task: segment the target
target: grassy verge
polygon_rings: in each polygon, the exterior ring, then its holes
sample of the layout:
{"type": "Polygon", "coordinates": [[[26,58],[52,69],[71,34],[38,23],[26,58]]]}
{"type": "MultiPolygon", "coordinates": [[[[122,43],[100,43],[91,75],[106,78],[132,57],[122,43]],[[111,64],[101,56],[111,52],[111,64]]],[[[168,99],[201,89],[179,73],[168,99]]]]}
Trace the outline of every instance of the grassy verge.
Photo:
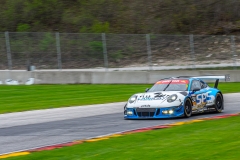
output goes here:
{"type": "Polygon", "coordinates": [[[139,92],[144,92],[146,88],[152,85],[43,85],[21,86],[10,86],[2,85],[0,88],[0,113],[13,112],[31,110],[52,108],[73,106],[93,104],[97,104],[115,102],[119,102],[126,101],[133,94],[139,92]]]}
{"type": "Polygon", "coordinates": [[[10,158],[12,160],[24,159],[25,160],[48,160],[57,159],[66,160],[89,159],[156,159],[171,159],[175,160],[179,159],[184,160],[214,159],[223,160],[239,160],[240,158],[240,140],[240,116],[230,118],[199,122],[197,123],[184,125],[166,129],[133,134],[90,143],[88,142],[70,147],[67,147],[50,151],[36,152],[26,156],[10,158]]]}
{"type": "MultiPolygon", "coordinates": [[[[100,104],[105,103],[126,101],[132,94],[145,91],[145,89],[151,87],[151,85],[145,85],[43,85],[21,86],[10,86],[0,85],[0,113],[14,112],[21,111],[41,109],[53,108],[73,106],[93,104],[100,104]]],[[[223,93],[227,93],[240,92],[240,83],[220,83],[219,86],[223,93]]]]}

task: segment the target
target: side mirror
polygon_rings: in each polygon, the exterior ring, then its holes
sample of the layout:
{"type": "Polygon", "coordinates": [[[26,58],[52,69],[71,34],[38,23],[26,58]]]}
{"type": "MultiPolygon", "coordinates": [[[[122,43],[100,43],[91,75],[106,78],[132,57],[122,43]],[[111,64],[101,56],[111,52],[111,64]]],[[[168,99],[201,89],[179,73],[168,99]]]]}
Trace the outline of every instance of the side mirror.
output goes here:
{"type": "Polygon", "coordinates": [[[147,92],[149,89],[150,88],[146,88],[145,92],[147,92]]]}
{"type": "Polygon", "coordinates": [[[193,88],[193,90],[191,91],[195,92],[201,90],[201,88],[193,88]]]}

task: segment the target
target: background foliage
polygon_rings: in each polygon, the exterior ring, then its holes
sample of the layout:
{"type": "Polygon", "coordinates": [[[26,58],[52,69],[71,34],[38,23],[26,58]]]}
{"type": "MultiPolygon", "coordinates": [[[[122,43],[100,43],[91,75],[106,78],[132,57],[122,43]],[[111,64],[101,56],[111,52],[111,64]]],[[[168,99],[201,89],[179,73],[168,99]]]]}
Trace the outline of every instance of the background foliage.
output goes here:
{"type": "Polygon", "coordinates": [[[150,0],[152,1],[140,0],[136,1],[130,0],[40,0],[0,0],[0,32],[6,31],[19,32],[46,32],[51,31],[93,33],[135,33],[176,34],[186,34],[190,33],[197,34],[227,34],[239,32],[240,28],[240,0],[177,0],[150,0]]]}

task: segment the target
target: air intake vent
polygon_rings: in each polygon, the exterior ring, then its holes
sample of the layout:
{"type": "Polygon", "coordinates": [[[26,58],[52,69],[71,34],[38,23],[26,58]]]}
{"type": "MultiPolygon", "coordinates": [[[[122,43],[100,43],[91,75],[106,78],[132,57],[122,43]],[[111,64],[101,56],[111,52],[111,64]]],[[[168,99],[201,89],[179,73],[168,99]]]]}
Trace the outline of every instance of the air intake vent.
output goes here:
{"type": "Polygon", "coordinates": [[[143,117],[148,118],[149,116],[149,118],[153,117],[156,111],[156,108],[137,108],[136,111],[137,111],[137,115],[140,117],[143,117]]]}

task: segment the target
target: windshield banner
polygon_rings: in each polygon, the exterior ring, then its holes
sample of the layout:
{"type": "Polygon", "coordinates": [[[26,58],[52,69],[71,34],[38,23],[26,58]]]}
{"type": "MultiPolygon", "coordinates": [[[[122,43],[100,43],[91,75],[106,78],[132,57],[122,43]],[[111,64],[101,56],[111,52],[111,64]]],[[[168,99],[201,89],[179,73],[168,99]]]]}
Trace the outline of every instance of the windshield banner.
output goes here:
{"type": "Polygon", "coordinates": [[[177,79],[179,80],[162,80],[157,82],[156,84],[169,84],[171,81],[171,84],[188,84],[189,82],[189,80],[181,80],[177,79]]]}

